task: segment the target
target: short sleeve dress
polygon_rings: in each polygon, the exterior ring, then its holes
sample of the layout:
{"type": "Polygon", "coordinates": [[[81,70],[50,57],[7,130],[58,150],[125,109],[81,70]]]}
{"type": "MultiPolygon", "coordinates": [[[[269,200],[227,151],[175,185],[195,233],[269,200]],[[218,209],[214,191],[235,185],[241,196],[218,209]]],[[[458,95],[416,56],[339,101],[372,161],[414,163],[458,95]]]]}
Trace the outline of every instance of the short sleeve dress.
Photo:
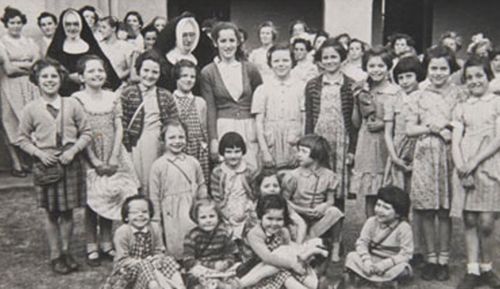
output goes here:
{"type": "MultiPolygon", "coordinates": [[[[482,150],[486,148],[497,135],[498,129],[497,125],[500,115],[500,98],[494,94],[488,94],[480,98],[472,97],[457,106],[454,112],[454,121],[464,127],[464,133],[460,147],[464,162],[468,161],[482,150]]],[[[475,212],[496,212],[500,211],[500,168],[498,165],[500,162],[500,154],[497,152],[491,157],[482,162],[473,173],[474,184],[474,188],[465,190],[462,186],[458,178],[453,178],[453,183],[454,194],[457,194],[457,199],[465,200],[463,210],[475,212]]]]}

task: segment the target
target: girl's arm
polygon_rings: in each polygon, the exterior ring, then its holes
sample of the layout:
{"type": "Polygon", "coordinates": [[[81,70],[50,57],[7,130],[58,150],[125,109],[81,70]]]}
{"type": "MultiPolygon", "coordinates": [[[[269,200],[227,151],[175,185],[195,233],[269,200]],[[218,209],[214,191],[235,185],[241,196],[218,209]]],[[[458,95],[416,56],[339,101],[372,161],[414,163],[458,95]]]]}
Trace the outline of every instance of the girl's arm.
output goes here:
{"type": "Polygon", "coordinates": [[[152,166],[150,171],[149,186],[149,195],[150,199],[153,204],[154,211],[154,215],[152,221],[160,223],[161,221],[161,192],[162,188],[161,187],[162,175],[161,173],[162,169],[160,165],[161,158],[160,160],[155,161],[152,166]]]}
{"type": "Polygon", "coordinates": [[[381,274],[390,268],[398,264],[404,263],[408,263],[412,257],[414,248],[413,241],[412,229],[408,223],[400,224],[400,228],[396,228],[400,232],[394,232],[398,234],[398,238],[400,250],[397,254],[391,257],[383,259],[374,265],[381,274]]]}
{"type": "Polygon", "coordinates": [[[274,254],[270,251],[265,243],[265,239],[266,237],[264,233],[259,229],[260,225],[251,229],[247,236],[247,240],[249,245],[256,255],[261,259],[263,263],[275,266],[280,268],[293,269],[294,264],[290,260],[290,258],[286,258],[278,254],[274,254]]]}
{"type": "Polygon", "coordinates": [[[367,261],[371,261],[371,256],[369,252],[369,244],[371,240],[371,232],[374,228],[376,225],[375,217],[370,217],[365,223],[361,231],[360,235],[355,244],[355,249],[356,251],[359,255],[363,262],[367,261]]]}
{"type": "Polygon", "coordinates": [[[406,171],[409,171],[410,169],[404,161],[397,155],[393,139],[394,121],[390,121],[386,120],[385,122],[384,137],[387,148],[392,162],[406,171]]]}
{"type": "Polygon", "coordinates": [[[121,108],[120,104],[117,104],[115,109],[116,109],[115,119],[114,120],[115,138],[114,140],[112,152],[109,161],[109,165],[117,165],[118,163],[118,158],[121,148],[123,136],[122,115],[121,108]]]}
{"type": "Polygon", "coordinates": [[[86,114],[84,111],[82,106],[74,100],[71,102],[68,99],[63,101],[67,101],[68,107],[67,111],[73,113],[72,118],[77,129],[77,132],[79,136],[74,145],[70,148],[62,153],[59,159],[63,165],[67,164],[73,160],[75,155],[83,150],[87,147],[90,142],[92,138],[92,130],[90,125],[87,121],[86,114]],[[72,106],[69,105],[72,103],[76,104],[72,106]],[[72,110],[68,109],[71,107],[74,109],[72,110]]]}
{"type": "Polygon", "coordinates": [[[264,119],[265,115],[263,113],[259,113],[255,115],[256,123],[257,137],[260,149],[261,149],[263,156],[263,161],[265,166],[272,166],[274,165],[274,161],[272,156],[270,152],[269,151],[268,145],[265,138],[264,131],[264,119]]]}
{"type": "Polygon", "coordinates": [[[203,70],[201,74],[200,87],[202,97],[205,99],[207,106],[208,135],[209,139],[211,156],[212,160],[218,160],[218,145],[217,124],[216,126],[217,118],[217,109],[215,101],[215,98],[209,73],[209,70],[203,70]]]}
{"type": "Polygon", "coordinates": [[[15,77],[19,76],[28,75],[30,70],[28,68],[16,65],[11,62],[6,52],[4,47],[0,43],[0,57],[3,61],[3,67],[5,72],[8,77],[15,77]]]}
{"type": "Polygon", "coordinates": [[[206,183],[204,177],[203,171],[199,162],[195,160],[195,169],[196,179],[198,187],[196,198],[199,199],[203,199],[208,198],[208,192],[206,183]]]}
{"type": "Polygon", "coordinates": [[[307,234],[307,225],[303,218],[293,209],[292,208],[288,211],[290,211],[290,218],[295,225],[297,230],[295,242],[299,244],[303,243],[307,234]]]}
{"type": "Polygon", "coordinates": [[[116,231],[113,238],[113,242],[115,247],[115,250],[116,254],[114,258],[114,263],[116,263],[124,259],[128,258],[132,259],[129,255],[129,239],[130,237],[128,225],[121,225],[116,231]]]}
{"type": "Polygon", "coordinates": [[[460,146],[461,146],[461,142],[463,137],[464,127],[462,123],[458,121],[454,121],[453,124],[452,137],[452,141],[451,145],[453,162],[454,162],[455,166],[459,171],[463,168],[464,164],[464,161],[462,153],[460,146]]]}

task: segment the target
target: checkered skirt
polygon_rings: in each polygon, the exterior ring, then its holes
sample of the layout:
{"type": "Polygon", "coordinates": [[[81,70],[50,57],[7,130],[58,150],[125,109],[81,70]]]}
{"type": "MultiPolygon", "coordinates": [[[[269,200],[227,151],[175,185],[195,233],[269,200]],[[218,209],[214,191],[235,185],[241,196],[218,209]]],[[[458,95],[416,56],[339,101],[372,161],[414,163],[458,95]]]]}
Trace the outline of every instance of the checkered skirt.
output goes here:
{"type": "Polygon", "coordinates": [[[64,174],[60,181],[51,185],[41,186],[34,186],[38,196],[38,202],[39,206],[51,212],[62,212],[76,208],[85,206],[86,202],[86,180],[85,171],[82,159],[81,153],[75,156],[72,162],[65,166],[64,167],[64,174]]]}

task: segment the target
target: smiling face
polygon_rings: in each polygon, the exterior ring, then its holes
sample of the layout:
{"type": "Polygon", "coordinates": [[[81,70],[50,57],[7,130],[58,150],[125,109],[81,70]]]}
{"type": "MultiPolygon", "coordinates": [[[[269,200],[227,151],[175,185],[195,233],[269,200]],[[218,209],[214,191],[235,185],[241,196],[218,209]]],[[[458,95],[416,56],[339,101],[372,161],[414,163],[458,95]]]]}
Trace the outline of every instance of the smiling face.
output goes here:
{"type": "Polygon", "coordinates": [[[75,13],[77,12],[70,12],[65,14],[63,18],[63,28],[65,33],[68,38],[73,39],[79,38],[82,30],[82,25],[80,17],[75,13]]]}
{"type": "Polygon", "coordinates": [[[156,43],[157,39],[157,32],[155,31],[149,31],[145,33],[144,38],[144,42],[145,50],[148,50],[153,48],[156,43]]]}
{"type": "Polygon", "coordinates": [[[243,155],[243,152],[241,148],[237,147],[232,147],[234,148],[225,148],[223,158],[224,156],[224,160],[225,164],[231,168],[237,168],[241,163],[243,155]]]}
{"type": "Polygon", "coordinates": [[[50,97],[57,95],[61,84],[61,78],[57,70],[54,66],[49,66],[44,68],[39,72],[38,79],[38,85],[43,96],[44,95],[50,97]]]}
{"type": "Polygon", "coordinates": [[[405,72],[397,75],[398,84],[407,94],[415,90],[418,86],[417,76],[415,72],[405,72]]]}
{"type": "Polygon", "coordinates": [[[305,59],[307,55],[307,49],[305,44],[300,42],[296,42],[293,48],[294,57],[296,61],[300,61],[305,59]]]}
{"type": "Polygon", "coordinates": [[[483,66],[471,66],[466,68],[465,75],[465,81],[467,88],[472,96],[476,97],[480,97],[484,95],[488,90],[489,85],[489,81],[487,75],[484,70],[483,66]]]}
{"type": "Polygon", "coordinates": [[[264,230],[266,234],[271,235],[276,233],[280,231],[283,227],[285,223],[284,220],[284,210],[282,209],[268,209],[262,217],[261,222],[262,227],[264,230]]]}
{"type": "Polygon", "coordinates": [[[263,46],[272,44],[273,40],[273,31],[272,27],[266,26],[264,27],[262,27],[259,32],[259,39],[263,46]]]}
{"type": "Polygon", "coordinates": [[[238,39],[236,31],[232,29],[223,29],[219,31],[216,45],[218,49],[219,55],[223,60],[230,61],[235,59],[237,49],[238,45],[238,39]]]}
{"type": "Polygon", "coordinates": [[[196,80],[196,69],[193,67],[182,67],[180,71],[180,73],[179,77],[177,81],[177,89],[184,93],[190,93],[193,88],[195,84],[196,80]]]}
{"type": "Polygon", "coordinates": [[[20,16],[16,16],[11,18],[7,21],[7,30],[9,35],[13,37],[19,37],[21,34],[22,29],[24,26],[24,25],[20,16]]]}
{"type": "Polygon", "coordinates": [[[91,59],[93,60],[88,60],[85,64],[85,68],[82,75],[80,75],[80,80],[87,86],[94,88],[102,88],[106,80],[106,72],[104,68],[103,62],[100,60],[91,59]]]}
{"type": "Polygon", "coordinates": [[[280,186],[277,175],[272,175],[263,178],[259,188],[261,195],[261,196],[272,195],[276,195],[280,193],[280,186]]]}
{"type": "Polygon", "coordinates": [[[207,232],[209,232],[213,231],[216,227],[219,221],[219,219],[216,211],[214,207],[212,206],[204,205],[206,206],[201,206],[198,208],[198,212],[197,221],[199,227],[203,230],[207,232]]]}
{"type": "Polygon", "coordinates": [[[134,33],[138,33],[141,27],[140,21],[139,20],[137,16],[132,14],[127,17],[126,22],[130,27],[131,29],[134,33]]]}
{"type": "Polygon", "coordinates": [[[186,133],[182,127],[183,126],[177,125],[171,125],[166,129],[165,136],[165,143],[166,151],[172,154],[176,155],[182,153],[186,145],[186,133]]]}
{"type": "Polygon", "coordinates": [[[131,201],[128,205],[128,223],[136,229],[141,230],[147,226],[150,222],[150,214],[148,205],[147,201],[138,199],[140,200],[135,200],[131,201]]]}
{"type": "Polygon", "coordinates": [[[450,74],[450,69],[449,65],[447,61],[444,57],[439,57],[441,58],[432,58],[429,63],[428,67],[428,71],[427,75],[429,79],[434,86],[438,88],[441,87],[446,84],[449,78],[450,74]]]}
{"type": "Polygon", "coordinates": [[[45,18],[41,18],[40,21],[39,26],[40,24],[40,29],[44,35],[46,37],[51,38],[54,34],[57,26],[52,17],[43,17],[45,18]]]}
{"type": "Polygon", "coordinates": [[[381,56],[372,56],[368,61],[366,67],[368,76],[369,76],[374,83],[379,83],[386,80],[388,75],[388,68],[381,56]]]}
{"type": "Polygon", "coordinates": [[[382,200],[378,199],[376,203],[374,208],[376,217],[379,222],[385,224],[389,224],[396,220],[399,216],[396,213],[392,205],[382,200]]]}
{"type": "Polygon", "coordinates": [[[160,76],[160,64],[152,60],[144,60],[139,71],[140,83],[147,89],[149,89],[155,86],[160,76]]]}
{"type": "Polygon", "coordinates": [[[271,67],[275,74],[279,79],[284,79],[288,77],[292,68],[292,61],[291,54],[290,50],[286,49],[288,50],[277,50],[272,53],[271,58],[271,67]]]}
{"type": "Polygon", "coordinates": [[[333,73],[338,72],[341,66],[341,57],[340,55],[335,48],[331,47],[326,47],[322,49],[320,65],[326,72],[331,73],[333,73]]]}

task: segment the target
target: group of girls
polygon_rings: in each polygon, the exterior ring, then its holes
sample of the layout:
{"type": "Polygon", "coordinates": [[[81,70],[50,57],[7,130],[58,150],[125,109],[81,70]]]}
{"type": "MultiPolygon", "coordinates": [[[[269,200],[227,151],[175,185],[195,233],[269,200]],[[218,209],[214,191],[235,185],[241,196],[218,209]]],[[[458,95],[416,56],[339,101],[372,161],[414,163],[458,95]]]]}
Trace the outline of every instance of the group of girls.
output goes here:
{"type": "MultiPolygon", "coordinates": [[[[411,274],[410,260],[424,259],[422,280],[449,280],[451,217],[464,218],[467,253],[467,273],[458,288],[473,288],[483,283],[500,289],[500,280],[492,270],[492,234],[500,200],[497,194],[500,173],[495,167],[500,141],[498,135],[500,104],[488,86],[494,75],[478,40],[472,57],[459,67],[451,43],[456,40],[452,34],[425,53],[422,63],[411,48],[411,39],[404,35],[395,35],[389,48],[367,48],[365,44],[344,34],[332,39],[322,32],[311,35],[301,20],[292,25],[290,43],[274,43],[278,32],[270,21],[258,27],[262,46],[251,53],[250,62],[245,60],[239,28],[231,22],[218,22],[206,36],[191,14],[185,13],[170,22],[158,36],[158,44],[132,58],[110,55],[116,42],[109,32],[118,24],[111,18],[103,18],[97,31],[88,9],[64,11],[47,51],[48,58],[13,59],[6,53],[13,42],[3,38],[0,50],[6,72],[29,89],[40,92],[40,96],[27,93],[20,103],[19,126],[8,133],[18,137],[12,142],[34,158],[36,168],[53,168],[60,163],[59,179],[35,183],[40,205],[47,213],[46,223],[52,271],[63,275],[79,269],[70,248],[73,225],[72,209],[86,207],[87,263],[97,267],[103,259],[114,259],[114,268],[103,288],[185,288],[318,288],[319,278],[314,268],[323,259],[336,263],[340,261],[345,199],[356,198],[368,217],[353,252],[346,256],[347,283],[359,277],[375,282],[396,281],[411,274]],[[207,65],[199,49],[203,39],[212,39],[215,54],[207,65]],[[124,221],[112,238],[112,220],[124,221]],[[410,199],[413,219],[409,226],[410,199]],[[106,44],[101,45],[95,40],[102,37],[106,44]]],[[[145,46],[138,32],[143,23],[139,13],[129,12],[125,18],[137,36],[131,40],[138,50],[145,46]]],[[[15,39],[14,22],[26,23],[20,11],[8,7],[2,19],[15,39]]],[[[16,104],[2,97],[3,118],[16,113],[16,104]]]]}

